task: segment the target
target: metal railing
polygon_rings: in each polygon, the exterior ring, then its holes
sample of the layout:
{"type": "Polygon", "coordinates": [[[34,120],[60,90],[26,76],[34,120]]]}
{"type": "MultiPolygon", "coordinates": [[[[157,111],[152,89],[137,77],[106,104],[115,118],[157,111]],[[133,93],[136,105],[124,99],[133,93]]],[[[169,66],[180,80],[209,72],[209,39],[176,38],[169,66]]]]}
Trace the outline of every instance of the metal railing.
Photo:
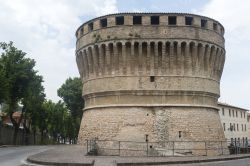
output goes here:
{"type": "Polygon", "coordinates": [[[232,142],[230,141],[177,141],[155,142],[147,142],[149,141],[143,142],[126,141],[106,140],[99,140],[97,138],[90,140],[86,140],[87,148],[87,154],[90,155],[113,156],[206,156],[217,155],[236,154],[249,153],[250,151],[247,141],[244,143],[237,141],[232,142]]]}
{"type": "Polygon", "coordinates": [[[86,140],[87,146],[87,154],[90,155],[94,155],[94,156],[98,155],[97,148],[97,141],[96,143],[97,139],[96,138],[92,140],[86,140]]]}

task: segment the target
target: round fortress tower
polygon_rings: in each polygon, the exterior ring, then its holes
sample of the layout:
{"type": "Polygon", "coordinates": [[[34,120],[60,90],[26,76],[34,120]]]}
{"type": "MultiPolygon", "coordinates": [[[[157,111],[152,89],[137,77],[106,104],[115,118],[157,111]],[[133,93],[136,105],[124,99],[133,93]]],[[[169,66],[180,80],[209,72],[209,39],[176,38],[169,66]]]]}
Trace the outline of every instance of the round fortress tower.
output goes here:
{"type": "Polygon", "coordinates": [[[83,96],[85,100],[85,107],[78,139],[80,144],[84,144],[85,139],[97,138],[103,140],[145,141],[146,134],[150,142],[173,141],[224,141],[225,139],[218,112],[217,103],[220,93],[220,80],[222,73],[225,59],[224,38],[224,27],[217,21],[203,16],[180,13],[122,13],[103,16],[91,20],[80,26],[76,32],[76,60],[83,84],[83,96]]]}

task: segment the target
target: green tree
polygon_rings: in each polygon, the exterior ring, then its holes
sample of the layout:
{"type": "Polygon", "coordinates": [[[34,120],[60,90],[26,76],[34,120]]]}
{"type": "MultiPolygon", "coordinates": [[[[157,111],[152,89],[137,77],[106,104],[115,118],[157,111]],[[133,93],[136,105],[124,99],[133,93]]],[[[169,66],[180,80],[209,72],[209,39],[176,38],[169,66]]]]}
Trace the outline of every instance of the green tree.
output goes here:
{"type": "Polygon", "coordinates": [[[41,134],[41,141],[40,139],[41,144],[42,144],[46,143],[44,142],[44,138],[46,137],[48,133],[48,129],[49,121],[48,122],[49,116],[48,118],[49,112],[47,111],[49,111],[47,107],[46,108],[47,102],[48,101],[44,101],[41,106],[41,109],[37,110],[39,111],[39,115],[40,117],[38,118],[37,125],[39,130],[41,134]]]}
{"type": "Polygon", "coordinates": [[[50,119],[50,125],[51,123],[50,130],[52,137],[53,135],[54,141],[60,142],[59,141],[60,136],[63,134],[63,126],[64,126],[63,122],[64,116],[64,112],[67,111],[66,107],[63,105],[65,104],[60,101],[54,105],[54,109],[52,111],[50,117],[49,115],[50,119]]]}
{"type": "MultiPolygon", "coordinates": [[[[38,129],[39,129],[42,136],[41,139],[46,137],[42,137],[45,136],[48,138],[48,136],[51,137],[54,143],[59,143],[66,142],[68,139],[70,143],[74,143],[76,140],[77,129],[75,121],[70,111],[66,108],[65,104],[61,101],[55,103],[50,100],[47,101],[45,100],[42,105],[42,108],[35,112],[39,115],[39,117],[37,121],[36,120],[38,129]]],[[[40,143],[45,143],[42,139],[40,143]]]]}
{"type": "Polygon", "coordinates": [[[53,112],[55,110],[55,106],[56,104],[50,100],[45,100],[42,105],[42,109],[40,111],[40,118],[38,120],[38,127],[41,133],[41,143],[44,143],[44,141],[43,139],[45,135],[48,135],[53,136],[53,129],[54,129],[53,125],[55,124],[52,117],[50,117],[54,115],[53,112]]]}
{"type": "MultiPolygon", "coordinates": [[[[34,136],[34,143],[36,143],[36,132],[38,127],[39,129],[39,120],[43,114],[43,112],[42,105],[45,99],[44,88],[42,85],[43,80],[42,76],[37,75],[33,75],[33,80],[32,78],[25,92],[24,97],[22,100],[22,104],[25,109],[24,112],[24,120],[23,124],[25,131],[25,136],[30,133],[30,129],[32,129],[34,136]]],[[[42,137],[43,139],[43,134],[42,137]]]]}
{"type": "Polygon", "coordinates": [[[82,110],[84,106],[84,102],[82,96],[82,83],[80,78],[74,77],[76,78],[68,78],[63,85],[59,88],[57,92],[59,97],[61,97],[65,103],[67,107],[71,112],[73,117],[76,118],[78,118],[82,116],[82,110]]]}
{"type": "Polygon", "coordinates": [[[18,104],[25,96],[27,90],[30,83],[34,77],[32,76],[36,75],[36,71],[34,70],[35,62],[35,61],[29,58],[25,58],[26,53],[14,47],[12,42],[8,43],[0,43],[0,47],[3,51],[1,55],[1,60],[0,60],[2,71],[3,76],[2,76],[6,82],[7,85],[6,90],[6,94],[4,98],[4,102],[8,105],[7,113],[9,116],[14,127],[13,143],[16,144],[16,140],[20,124],[22,120],[24,111],[25,111],[26,107],[23,107],[22,110],[21,116],[19,120],[15,120],[13,117],[14,112],[18,111],[18,104]]]}
{"type": "Polygon", "coordinates": [[[3,102],[6,95],[6,90],[7,86],[6,81],[4,77],[5,73],[4,75],[4,70],[2,69],[1,62],[0,63],[0,104],[3,102]]]}
{"type": "Polygon", "coordinates": [[[67,125],[68,132],[69,133],[67,133],[71,141],[72,139],[75,144],[77,138],[81,120],[82,116],[82,110],[84,106],[84,101],[82,97],[82,84],[81,79],[76,77],[77,78],[68,78],[63,85],[59,88],[57,92],[59,97],[61,97],[65,103],[67,108],[69,109],[72,117],[69,116],[67,120],[68,126],[67,125]],[[68,123],[72,123],[71,125],[68,123]]]}
{"type": "Polygon", "coordinates": [[[47,122],[45,123],[41,123],[41,126],[48,131],[48,134],[53,138],[54,142],[60,142],[60,139],[65,139],[66,137],[66,124],[65,122],[67,118],[67,116],[69,112],[67,108],[65,107],[64,103],[60,101],[57,103],[55,103],[50,100],[45,102],[44,101],[43,108],[45,110],[44,112],[46,113],[46,117],[44,120],[47,122]]]}

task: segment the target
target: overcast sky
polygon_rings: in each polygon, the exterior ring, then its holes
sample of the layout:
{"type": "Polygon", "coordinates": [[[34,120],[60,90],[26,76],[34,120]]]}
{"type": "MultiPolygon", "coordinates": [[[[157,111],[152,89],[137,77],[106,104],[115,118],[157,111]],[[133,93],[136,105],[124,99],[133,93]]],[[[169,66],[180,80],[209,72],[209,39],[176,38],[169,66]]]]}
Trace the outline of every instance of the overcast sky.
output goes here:
{"type": "Polygon", "coordinates": [[[27,53],[29,57],[35,59],[37,63],[36,68],[44,78],[44,84],[47,98],[56,101],[60,99],[57,95],[57,90],[64,82],[69,77],[79,76],[75,60],[75,30],[84,22],[94,17],[117,12],[181,12],[199,14],[214,18],[222,23],[225,28],[226,50],[226,61],[221,83],[221,96],[220,101],[237,106],[250,109],[250,14],[250,0],[242,0],[238,1],[234,0],[41,0],[0,0],[0,41],[13,41],[17,47],[27,53]]]}

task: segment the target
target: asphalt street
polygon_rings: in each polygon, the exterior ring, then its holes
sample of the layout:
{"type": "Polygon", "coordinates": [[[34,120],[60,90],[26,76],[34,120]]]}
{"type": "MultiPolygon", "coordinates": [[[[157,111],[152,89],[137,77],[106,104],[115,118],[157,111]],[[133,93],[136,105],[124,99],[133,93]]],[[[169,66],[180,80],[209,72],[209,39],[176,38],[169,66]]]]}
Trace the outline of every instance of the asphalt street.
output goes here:
{"type": "Polygon", "coordinates": [[[4,147],[0,148],[0,166],[23,166],[27,157],[34,154],[44,151],[48,149],[50,149],[50,147],[46,146],[21,146],[17,147],[4,147]]]}

